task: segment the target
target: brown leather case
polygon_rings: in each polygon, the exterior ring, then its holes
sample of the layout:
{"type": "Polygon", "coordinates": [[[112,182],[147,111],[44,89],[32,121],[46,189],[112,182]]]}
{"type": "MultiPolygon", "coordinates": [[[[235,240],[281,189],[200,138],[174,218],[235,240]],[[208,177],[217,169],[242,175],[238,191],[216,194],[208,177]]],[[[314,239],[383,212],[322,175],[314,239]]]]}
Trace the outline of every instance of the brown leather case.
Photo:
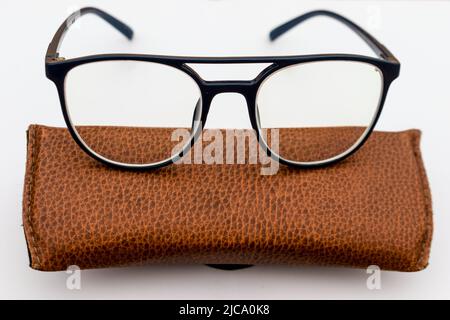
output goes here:
{"type": "Polygon", "coordinates": [[[364,146],[350,158],[337,164],[320,169],[302,170],[281,166],[276,175],[260,175],[261,164],[181,164],[143,172],[114,169],[101,164],[87,156],[74,142],[66,129],[31,125],[28,131],[28,152],[23,202],[23,221],[32,268],[47,271],[64,270],[70,265],[77,265],[81,268],[95,268],[153,263],[240,264],[306,264],[335,265],[364,268],[376,264],[382,269],[404,271],[419,271],[427,266],[432,235],[432,214],[430,193],[419,149],[420,132],[416,130],[397,132],[374,132],[364,146]]]}

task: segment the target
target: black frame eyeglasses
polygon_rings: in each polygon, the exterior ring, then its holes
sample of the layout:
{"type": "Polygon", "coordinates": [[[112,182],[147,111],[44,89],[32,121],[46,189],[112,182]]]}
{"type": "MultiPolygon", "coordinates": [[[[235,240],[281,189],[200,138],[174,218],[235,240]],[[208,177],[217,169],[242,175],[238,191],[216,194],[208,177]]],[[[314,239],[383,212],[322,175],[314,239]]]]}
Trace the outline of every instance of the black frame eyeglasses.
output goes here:
{"type": "Polygon", "coordinates": [[[158,168],[175,162],[187,153],[198,137],[206,121],[212,100],[218,94],[228,92],[237,93],[243,95],[246,101],[251,124],[256,133],[257,140],[267,155],[283,164],[301,168],[322,166],[337,162],[351,155],[363,145],[375,127],[383,107],[390,84],[398,77],[400,69],[400,63],[390,51],[365,30],[346,18],[336,13],[324,10],[312,11],[297,17],[277,27],[270,32],[270,39],[274,40],[296,26],[308,19],[318,16],[325,16],[338,20],[356,33],[367,43],[377,56],[377,58],[353,54],[325,54],[282,56],[226,57],[202,57],[135,54],[99,54],[67,59],[59,56],[59,48],[65,34],[74,21],[85,14],[94,14],[103,19],[129,39],[133,39],[133,30],[125,24],[102,10],[91,7],[85,7],[69,16],[59,28],[48,47],[45,59],[46,76],[56,85],[64,118],[71,135],[78,145],[91,157],[106,164],[122,168],[137,169],[158,168]],[[75,68],[95,62],[104,62],[107,61],[128,61],[149,62],[164,65],[177,69],[193,79],[200,90],[200,98],[194,110],[191,133],[188,143],[177,153],[167,158],[149,163],[128,163],[111,159],[97,152],[86,143],[73,123],[67,106],[65,82],[67,74],[75,68]],[[258,92],[263,83],[271,76],[288,67],[316,62],[328,62],[331,61],[341,61],[361,63],[367,64],[377,69],[381,74],[380,96],[372,118],[363,132],[356,142],[341,153],[316,161],[297,161],[289,159],[270,148],[268,143],[264,137],[259,116],[257,101],[258,92]],[[225,81],[205,81],[189,64],[254,64],[269,64],[253,80],[225,81]]]}

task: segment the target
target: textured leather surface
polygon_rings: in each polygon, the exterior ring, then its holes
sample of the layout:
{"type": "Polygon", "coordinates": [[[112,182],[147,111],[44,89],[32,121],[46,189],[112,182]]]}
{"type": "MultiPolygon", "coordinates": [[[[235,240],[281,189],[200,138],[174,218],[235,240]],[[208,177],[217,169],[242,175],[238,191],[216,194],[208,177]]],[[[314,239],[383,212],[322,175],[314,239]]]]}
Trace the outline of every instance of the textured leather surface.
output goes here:
{"type": "MultiPolygon", "coordinates": [[[[98,126],[77,126],[77,132],[87,146],[100,155],[108,159],[122,163],[137,164],[145,164],[158,162],[170,158],[173,154],[173,150],[181,151],[183,144],[176,148],[182,141],[178,134],[172,135],[175,129],[171,128],[118,127],[98,126]],[[113,127],[114,134],[110,134],[113,127]]],[[[344,127],[324,128],[317,127],[313,128],[285,128],[277,129],[278,134],[274,136],[269,128],[265,132],[266,140],[270,146],[272,137],[278,137],[278,154],[283,158],[294,161],[307,162],[325,160],[341,154],[351,147],[364,133],[366,127],[344,127]]],[[[190,129],[185,128],[186,138],[191,134],[190,129]]],[[[251,138],[257,139],[251,131],[242,134],[251,133],[251,138]]],[[[222,139],[221,144],[225,145],[227,139],[222,139]]],[[[210,140],[214,139],[212,134],[210,140]]]]}
{"type": "MultiPolygon", "coordinates": [[[[261,164],[213,164],[179,164],[152,171],[136,172],[110,168],[90,158],[74,142],[66,129],[31,125],[28,132],[28,154],[23,201],[23,220],[32,268],[40,270],[64,270],[70,265],[77,265],[82,268],[94,268],[155,263],[242,264],[310,264],[347,266],[364,268],[373,264],[389,270],[417,271],[427,267],[432,233],[431,198],[419,148],[420,132],[416,130],[400,132],[374,132],[364,146],[350,158],[335,165],[320,169],[302,170],[280,166],[277,174],[266,176],[260,174],[261,164]]],[[[112,137],[116,128],[110,128],[112,137]]]]}

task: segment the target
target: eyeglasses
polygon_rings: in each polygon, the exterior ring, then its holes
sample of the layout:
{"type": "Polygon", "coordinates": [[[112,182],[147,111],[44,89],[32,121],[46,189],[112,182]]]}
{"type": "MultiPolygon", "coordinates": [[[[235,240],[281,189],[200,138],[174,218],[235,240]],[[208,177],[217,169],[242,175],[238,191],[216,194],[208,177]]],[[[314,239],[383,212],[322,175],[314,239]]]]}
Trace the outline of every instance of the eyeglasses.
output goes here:
{"type": "Polygon", "coordinates": [[[380,115],[390,84],[399,74],[400,64],[393,54],[367,32],[353,22],[338,14],[323,10],[309,12],[284,23],[270,32],[270,40],[274,40],[296,26],[312,17],[325,16],[338,20],[355,32],[369,45],[378,58],[351,54],[326,54],[283,56],[237,57],[194,57],[134,54],[106,54],[85,56],[66,60],[57,53],[64,35],[74,21],[85,14],[94,14],[102,18],[129,39],[133,38],[132,28],[105,12],[96,8],[86,7],[74,13],[59,27],[48,48],[45,61],[46,76],[56,84],[65,121],[74,140],[88,155],[106,164],[126,168],[156,168],[174,163],[189,151],[203,129],[213,99],[217,94],[231,92],[243,95],[247,104],[250,121],[260,145],[267,155],[283,164],[296,167],[314,167],[333,163],[348,157],[362,146],[371,133],[380,115]],[[192,68],[191,64],[256,64],[269,64],[253,80],[225,81],[206,81],[192,68]],[[186,128],[187,137],[182,145],[174,153],[174,147],[180,141],[171,141],[171,134],[175,128],[186,128]],[[266,132],[276,130],[278,135],[278,147],[273,149],[266,132]]]}

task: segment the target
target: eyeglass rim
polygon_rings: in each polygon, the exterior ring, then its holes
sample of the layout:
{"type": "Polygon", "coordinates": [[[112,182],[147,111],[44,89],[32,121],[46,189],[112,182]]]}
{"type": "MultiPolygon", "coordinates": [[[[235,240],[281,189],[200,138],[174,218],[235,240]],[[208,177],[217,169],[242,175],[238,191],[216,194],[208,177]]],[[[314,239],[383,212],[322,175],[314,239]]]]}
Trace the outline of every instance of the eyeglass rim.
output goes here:
{"type": "MultiPolygon", "coordinates": [[[[259,116],[256,117],[257,125],[259,132],[258,134],[261,139],[260,144],[263,145],[264,150],[270,149],[271,157],[278,161],[292,166],[305,167],[318,167],[339,161],[345,158],[354,152],[362,145],[374,129],[384,103],[384,94],[385,90],[384,85],[384,76],[382,71],[376,65],[375,67],[380,76],[380,91],[378,94],[378,100],[369,124],[364,130],[364,131],[359,137],[351,146],[341,153],[325,159],[310,161],[299,161],[287,159],[276,152],[268,146],[268,142],[264,139],[265,135],[261,132],[264,130],[276,129],[278,128],[262,128],[260,121],[259,116]]],[[[281,72],[289,68],[312,63],[319,63],[324,61],[314,61],[291,65],[281,68],[267,76],[260,84],[257,92],[255,106],[255,114],[259,114],[258,107],[258,98],[261,88],[266,81],[279,72],[281,72]]],[[[347,61],[365,64],[372,66],[374,65],[366,62],[345,60],[347,61]]]]}

